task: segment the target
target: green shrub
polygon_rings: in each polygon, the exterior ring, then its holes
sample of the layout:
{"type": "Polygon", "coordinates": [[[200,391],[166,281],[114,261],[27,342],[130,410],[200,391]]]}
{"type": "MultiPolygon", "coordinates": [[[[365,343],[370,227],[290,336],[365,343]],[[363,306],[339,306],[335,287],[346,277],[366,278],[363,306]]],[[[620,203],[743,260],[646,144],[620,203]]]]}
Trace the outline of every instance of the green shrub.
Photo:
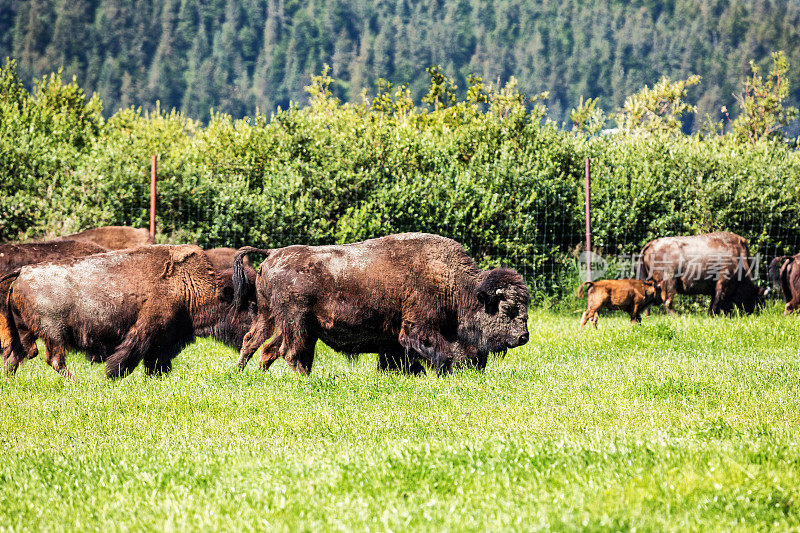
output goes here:
{"type": "Polygon", "coordinates": [[[375,97],[365,96],[363,104],[341,104],[328,90],[331,80],[326,74],[313,79],[310,105],[236,121],[217,113],[206,126],[175,112],[122,110],[103,123],[96,98],[88,101],[74,83],[64,85],[57,75],[41,82],[32,95],[23,89],[10,62],[0,72],[0,174],[0,241],[58,234],[104,224],[146,225],[149,217],[149,155],[158,154],[158,238],[163,242],[195,242],[203,246],[278,245],[342,243],[403,231],[427,231],[455,238],[482,266],[505,265],[519,269],[531,284],[537,301],[575,293],[577,282],[575,257],[583,241],[583,160],[592,158],[593,246],[604,254],[636,254],[647,240],[660,236],[729,229],[750,239],[753,251],[768,254],[798,252],[800,227],[800,155],[777,140],[751,143],[726,135],[681,135],[677,131],[590,136],[578,130],[570,133],[543,119],[542,94],[532,100],[517,92],[513,79],[503,87],[493,87],[472,76],[465,101],[443,96],[452,82],[436,71],[431,107],[414,106],[406,89],[382,85],[375,97]]]}

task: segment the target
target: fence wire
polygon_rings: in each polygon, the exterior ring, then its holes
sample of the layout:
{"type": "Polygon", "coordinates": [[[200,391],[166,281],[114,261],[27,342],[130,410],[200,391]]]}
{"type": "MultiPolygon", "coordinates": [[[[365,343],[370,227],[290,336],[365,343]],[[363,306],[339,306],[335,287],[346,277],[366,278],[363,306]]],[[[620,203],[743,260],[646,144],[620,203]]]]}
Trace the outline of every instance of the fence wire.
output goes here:
{"type": "MultiPolygon", "coordinates": [[[[190,183],[183,177],[159,174],[156,222],[158,242],[180,243],[191,242],[206,248],[243,246],[278,247],[296,244],[337,244],[386,235],[400,230],[436,233],[457,240],[482,267],[505,266],[517,269],[527,279],[535,300],[555,300],[574,295],[584,267],[578,261],[585,247],[583,180],[566,178],[564,190],[541,190],[528,201],[526,211],[509,212],[503,223],[506,231],[498,232],[492,219],[479,223],[452,215],[464,206],[441,207],[435,212],[395,212],[367,211],[361,228],[352,238],[332,230],[338,223],[335,214],[329,219],[313,217],[313,207],[292,205],[299,201],[310,202],[309,198],[284,197],[273,193],[260,196],[259,189],[280,190],[281,182],[298,178],[288,176],[259,174],[259,166],[248,164],[220,163],[201,181],[190,183]],[[248,197],[239,186],[257,176],[260,186],[249,189],[248,197]],[[221,185],[215,188],[196,184],[202,182],[221,185]],[[303,220],[296,218],[300,212],[305,213],[303,220]]],[[[759,285],[767,287],[767,266],[773,257],[800,252],[800,235],[796,221],[787,221],[785,215],[754,199],[752,208],[723,220],[714,217],[715,205],[711,204],[697,220],[683,219],[659,226],[645,216],[619,224],[613,215],[635,200],[597,177],[592,179],[592,248],[605,262],[604,278],[635,276],[632,266],[638,253],[647,242],[657,237],[725,230],[737,233],[749,241],[751,255],[758,257],[755,274],[759,285]]],[[[141,227],[148,226],[150,201],[149,171],[143,166],[142,179],[114,197],[92,198],[99,210],[115,209],[113,223],[141,227]]],[[[360,194],[355,190],[352,204],[342,205],[340,212],[358,208],[371,201],[370,192],[360,194]]],[[[312,200],[324,207],[327,199],[323,190],[312,200]]],[[[738,187],[734,179],[730,184],[731,202],[738,187]]],[[[716,195],[715,204],[724,203],[724,196],[716,195]]],[[[512,182],[505,194],[516,194],[512,182]]],[[[447,198],[435,198],[434,203],[448,202],[447,198]]],[[[538,179],[534,176],[522,176],[518,179],[538,179]]]]}

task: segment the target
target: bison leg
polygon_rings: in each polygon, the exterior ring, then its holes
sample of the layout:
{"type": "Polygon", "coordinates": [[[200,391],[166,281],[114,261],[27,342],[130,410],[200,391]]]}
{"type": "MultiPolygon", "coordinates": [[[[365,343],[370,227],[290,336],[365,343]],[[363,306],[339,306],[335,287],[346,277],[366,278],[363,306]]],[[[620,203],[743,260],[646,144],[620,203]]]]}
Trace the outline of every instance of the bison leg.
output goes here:
{"type": "Polygon", "coordinates": [[[163,333],[157,337],[153,337],[150,344],[152,347],[143,357],[144,370],[147,375],[160,375],[168,373],[172,368],[172,360],[190,343],[194,340],[192,324],[188,317],[178,317],[171,322],[163,333]]]}
{"type": "MultiPolygon", "coordinates": [[[[259,368],[263,371],[267,371],[271,365],[276,360],[281,356],[281,348],[284,340],[283,335],[279,334],[275,336],[262,348],[261,355],[259,362],[259,368]]],[[[240,366],[240,370],[245,367],[240,366]]]]}
{"type": "Polygon", "coordinates": [[[590,310],[587,309],[582,315],[582,316],[580,321],[579,330],[583,329],[590,316],[590,310]]]}
{"type": "Polygon", "coordinates": [[[316,338],[308,335],[298,335],[298,332],[294,332],[290,342],[287,338],[282,346],[284,358],[291,367],[295,371],[302,375],[309,375],[312,367],[315,352],[316,338]]]}
{"type": "Polygon", "coordinates": [[[4,353],[4,369],[6,373],[10,375],[15,373],[18,368],[20,363],[26,358],[22,357],[19,357],[17,353],[13,352],[4,353]]]}
{"type": "Polygon", "coordinates": [[[172,368],[172,360],[180,350],[171,350],[169,351],[159,351],[155,353],[152,352],[143,357],[143,363],[145,374],[152,376],[159,376],[170,372],[172,368]]]}
{"type": "Polygon", "coordinates": [[[2,355],[4,362],[4,369],[7,375],[14,374],[18,368],[22,361],[26,360],[26,351],[19,340],[15,339],[8,342],[10,343],[2,348],[2,355]]]}
{"type": "Polygon", "coordinates": [[[35,359],[38,355],[38,348],[36,344],[36,338],[35,334],[26,328],[23,330],[23,325],[18,324],[20,331],[20,341],[26,352],[26,359],[35,359]]]}
{"type": "Polygon", "coordinates": [[[66,347],[62,343],[46,339],[45,341],[45,359],[47,363],[64,377],[68,379],[72,377],[71,373],[67,369],[65,360],[66,356],[66,347]]]}
{"type": "Polygon", "coordinates": [[[380,371],[399,372],[414,375],[424,374],[425,369],[419,360],[419,354],[407,352],[399,346],[384,349],[378,352],[378,367],[380,371]]]}
{"type": "Polygon", "coordinates": [[[638,305],[634,304],[628,314],[630,315],[632,325],[641,322],[641,310],[638,305]]]}
{"type": "Polygon", "coordinates": [[[727,301],[729,297],[731,281],[720,276],[715,285],[715,288],[709,308],[709,314],[713,316],[721,312],[728,311],[731,306],[727,301]]]}
{"type": "MultiPolygon", "coordinates": [[[[4,369],[7,374],[14,374],[18,368],[20,363],[26,359],[29,350],[24,344],[18,334],[16,335],[12,334],[8,323],[4,317],[0,314],[0,350],[4,363],[4,369]]],[[[17,334],[20,329],[16,329],[17,334]]]]}
{"type": "MultiPolygon", "coordinates": [[[[251,328],[247,333],[244,338],[239,360],[237,366],[242,372],[258,348],[272,336],[275,328],[263,313],[259,313],[251,328]]],[[[264,353],[266,350],[262,350],[262,361],[264,353]]]]}
{"type": "Polygon", "coordinates": [[[784,315],[788,315],[793,313],[795,311],[800,307],[800,296],[793,291],[785,306],[784,315]]]}
{"type": "Polygon", "coordinates": [[[153,349],[142,357],[145,374],[152,376],[159,376],[170,372],[172,368],[172,361],[184,348],[186,343],[177,344],[172,340],[173,344],[160,346],[158,349],[153,349]]]}
{"type": "Polygon", "coordinates": [[[113,353],[109,355],[106,361],[106,374],[107,378],[112,379],[125,377],[133,371],[139,363],[150,350],[151,345],[154,332],[153,327],[139,319],[134,325],[126,334],[113,353]]]}
{"type": "Polygon", "coordinates": [[[673,301],[677,293],[676,283],[673,277],[661,282],[660,287],[662,292],[663,302],[665,307],[671,315],[677,314],[673,306],[673,301]]]}

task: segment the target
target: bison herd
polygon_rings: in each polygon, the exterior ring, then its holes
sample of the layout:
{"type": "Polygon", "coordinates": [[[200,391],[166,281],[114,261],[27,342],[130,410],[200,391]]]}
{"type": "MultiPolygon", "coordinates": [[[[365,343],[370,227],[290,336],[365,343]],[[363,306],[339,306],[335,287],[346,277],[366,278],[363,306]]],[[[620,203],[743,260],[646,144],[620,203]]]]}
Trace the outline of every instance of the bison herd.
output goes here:
{"type": "Polygon", "coordinates": [[[293,246],[269,250],[253,248],[203,250],[195,245],[155,245],[145,230],[121,227],[105,227],[41,243],[0,245],[0,341],[6,373],[13,373],[23,361],[37,356],[36,339],[44,342],[46,363],[69,378],[65,357],[68,349],[82,350],[92,362],[105,362],[107,377],[125,377],[141,362],[147,374],[169,372],[173,358],[197,336],[210,336],[241,351],[240,368],[261,348],[260,367],[264,369],[281,356],[297,373],[310,373],[317,339],[354,357],[365,352],[377,352],[381,369],[419,373],[426,364],[440,373],[467,366],[485,367],[488,355],[527,343],[528,290],[522,277],[511,269],[480,270],[457,242],[435,235],[419,233],[400,234],[342,246],[293,246]],[[264,255],[258,274],[248,264],[247,254],[264,255]]]}
{"type": "MultiPolygon", "coordinates": [[[[751,314],[762,305],[767,291],[756,286],[753,279],[752,266],[747,241],[742,237],[730,232],[715,232],[702,235],[658,238],[646,244],[639,255],[637,262],[637,279],[590,282],[586,282],[588,297],[588,308],[581,321],[580,328],[589,319],[596,328],[597,312],[603,308],[618,309],[628,311],[633,321],[638,321],[641,313],[653,304],[663,303],[669,312],[674,314],[673,301],[676,294],[699,295],[710,296],[709,314],[730,313],[735,309],[751,314]]],[[[791,296],[791,284],[787,283],[784,294],[788,300],[791,296]]]]}
{"type": "MultiPolygon", "coordinates": [[[[125,377],[141,362],[148,375],[169,372],[174,357],[198,336],[209,336],[240,351],[238,366],[242,370],[260,348],[259,367],[264,370],[281,357],[301,375],[311,372],[317,340],[354,358],[363,353],[377,353],[379,369],[418,374],[427,366],[441,373],[464,367],[485,368],[489,355],[527,343],[529,292],[521,275],[507,268],[480,269],[456,241],[426,233],[397,234],[347,245],[203,250],[195,245],[156,245],[146,230],[111,225],[43,242],[0,245],[0,344],[6,373],[13,373],[23,361],[38,356],[36,339],[43,341],[46,362],[67,378],[66,351],[82,350],[91,362],[104,362],[108,378],[125,377]],[[250,265],[250,256],[264,257],[257,273],[250,265]]],[[[649,306],[663,302],[671,313],[675,294],[706,294],[711,296],[710,314],[725,313],[737,308],[750,314],[763,302],[764,291],[754,284],[746,240],[732,233],[722,232],[696,236],[659,238],[645,245],[637,264],[637,279],[585,282],[589,305],[580,322],[596,324],[600,308],[625,309],[636,322],[649,306]]],[[[773,282],[784,290],[787,314],[800,306],[800,255],[775,258],[768,269],[773,282]]]]}

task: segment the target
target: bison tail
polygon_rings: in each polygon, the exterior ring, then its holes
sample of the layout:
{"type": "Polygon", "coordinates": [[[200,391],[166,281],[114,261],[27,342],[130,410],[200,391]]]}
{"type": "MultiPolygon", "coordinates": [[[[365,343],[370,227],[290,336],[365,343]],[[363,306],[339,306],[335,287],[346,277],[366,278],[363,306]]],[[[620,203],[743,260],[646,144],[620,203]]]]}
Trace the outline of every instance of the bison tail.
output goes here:
{"type": "Polygon", "coordinates": [[[254,248],[256,247],[245,246],[238,250],[234,257],[233,264],[232,280],[234,287],[234,307],[240,310],[244,302],[244,296],[249,290],[249,281],[245,273],[243,265],[243,259],[245,255],[252,253],[258,253],[268,256],[273,250],[254,248]]]}
{"type": "Polygon", "coordinates": [[[587,290],[587,294],[588,294],[588,290],[592,287],[593,283],[594,282],[588,281],[584,281],[579,288],[578,296],[579,298],[583,298],[583,292],[585,286],[587,290]]]}
{"type": "Polygon", "coordinates": [[[787,256],[783,261],[779,271],[779,277],[781,289],[783,293],[785,302],[788,302],[792,299],[793,295],[792,295],[790,278],[793,264],[793,259],[791,256],[787,256]]]}
{"type": "Polygon", "coordinates": [[[650,277],[647,266],[644,260],[646,250],[649,248],[650,244],[649,242],[641,251],[637,259],[636,264],[636,279],[644,281],[648,280],[650,277]]]}

